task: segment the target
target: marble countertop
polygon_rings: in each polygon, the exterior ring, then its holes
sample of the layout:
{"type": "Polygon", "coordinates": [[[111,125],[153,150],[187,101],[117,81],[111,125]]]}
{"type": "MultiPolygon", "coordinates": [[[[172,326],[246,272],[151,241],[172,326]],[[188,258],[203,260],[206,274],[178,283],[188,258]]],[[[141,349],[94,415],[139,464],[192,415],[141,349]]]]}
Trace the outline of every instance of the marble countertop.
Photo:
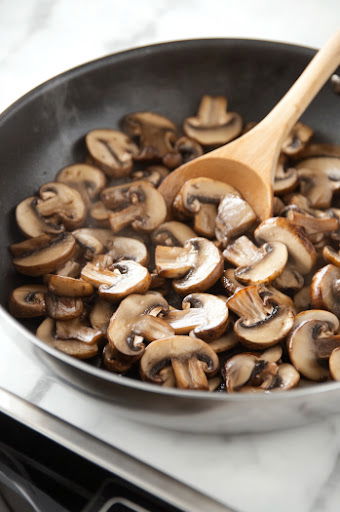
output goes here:
{"type": "MultiPolygon", "coordinates": [[[[287,0],[283,3],[276,0],[189,0],[131,0],[125,3],[117,0],[12,0],[0,0],[0,111],[28,90],[54,75],[76,65],[103,55],[136,46],[163,41],[203,37],[241,37],[278,40],[319,47],[338,26],[339,0],[287,0]]],[[[303,428],[261,435],[203,436],[157,431],[150,427],[135,425],[116,417],[114,424],[115,431],[123,446],[127,444],[136,456],[159,468],[159,453],[169,454],[162,469],[199,488],[241,512],[338,512],[340,505],[340,416],[326,419],[319,423],[303,428]],[[145,448],[152,435],[157,447],[153,455],[147,455],[145,448]],[[203,446],[206,454],[204,464],[201,464],[203,446]]],[[[58,386],[54,384],[40,394],[36,402],[47,409],[50,403],[58,405],[58,386]]],[[[20,389],[20,381],[12,373],[11,389],[24,397],[33,389],[20,389]]],[[[70,405],[81,398],[70,391],[67,401],[70,405]]],[[[110,428],[110,414],[103,428],[110,428]]],[[[32,386],[37,378],[32,369],[32,386]]],[[[20,363],[30,373],[23,358],[20,363]]],[[[80,418],[73,417],[75,425],[80,418]]]]}

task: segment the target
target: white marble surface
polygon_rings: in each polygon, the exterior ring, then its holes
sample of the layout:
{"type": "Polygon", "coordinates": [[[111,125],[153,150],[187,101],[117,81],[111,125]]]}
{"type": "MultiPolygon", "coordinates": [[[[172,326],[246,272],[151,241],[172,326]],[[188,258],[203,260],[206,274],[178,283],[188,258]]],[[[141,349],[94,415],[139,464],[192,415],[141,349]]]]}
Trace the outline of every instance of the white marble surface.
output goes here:
{"type": "MultiPolygon", "coordinates": [[[[273,0],[133,0],[126,2],[110,0],[0,0],[0,111],[29,89],[59,72],[86,61],[116,51],[140,45],[162,41],[200,37],[246,37],[279,40],[319,47],[331,32],[339,26],[339,0],[288,0],[284,2],[273,0]]],[[[202,490],[242,512],[338,512],[340,508],[340,418],[335,417],[305,428],[262,435],[232,436],[197,436],[160,431],[145,426],[135,425],[115,416],[113,411],[106,405],[92,427],[100,427],[100,436],[114,429],[117,444],[144,460],[202,490]],[[155,448],[152,452],[146,449],[152,440],[155,448]]],[[[28,364],[21,353],[17,356],[16,371],[9,372],[3,353],[0,362],[0,372],[8,388],[34,401],[52,412],[61,413],[60,385],[53,380],[37,394],[35,386],[40,377],[35,367],[28,364]]],[[[81,411],[87,415],[92,414],[85,396],[70,389],[62,405],[70,420],[81,427],[81,411]]]]}

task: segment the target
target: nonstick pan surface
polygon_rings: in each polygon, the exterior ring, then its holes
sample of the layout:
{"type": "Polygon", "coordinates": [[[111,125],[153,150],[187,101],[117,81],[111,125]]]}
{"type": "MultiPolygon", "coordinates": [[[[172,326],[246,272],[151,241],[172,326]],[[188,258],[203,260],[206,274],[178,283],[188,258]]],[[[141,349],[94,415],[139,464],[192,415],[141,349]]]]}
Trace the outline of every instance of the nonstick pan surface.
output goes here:
{"type": "MultiPolygon", "coordinates": [[[[22,239],[14,220],[14,206],[24,198],[35,193],[41,184],[52,180],[60,168],[85,159],[84,134],[94,128],[115,128],[125,113],[141,110],[150,110],[166,115],[179,125],[184,118],[196,112],[199,99],[204,94],[228,96],[230,110],[240,112],[246,122],[261,120],[293,83],[314,54],[314,49],[263,41],[220,39],[175,42],[140,48],[99,59],[69,71],[52,79],[24,96],[0,116],[0,214],[2,220],[0,266],[0,327],[23,349],[39,359],[61,378],[93,395],[109,400],[123,413],[135,419],[168,428],[201,432],[238,432],[261,431],[300,425],[314,421],[326,414],[340,412],[340,384],[334,383],[321,384],[284,393],[246,395],[186,391],[160,388],[154,385],[119,376],[66,356],[39,341],[24,327],[6,312],[6,303],[10,290],[25,279],[13,272],[7,249],[9,244],[22,239]]],[[[328,82],[302,118],[315,129],[317,140],[338,143],[340,130],[339,100],[328,82]]]]}

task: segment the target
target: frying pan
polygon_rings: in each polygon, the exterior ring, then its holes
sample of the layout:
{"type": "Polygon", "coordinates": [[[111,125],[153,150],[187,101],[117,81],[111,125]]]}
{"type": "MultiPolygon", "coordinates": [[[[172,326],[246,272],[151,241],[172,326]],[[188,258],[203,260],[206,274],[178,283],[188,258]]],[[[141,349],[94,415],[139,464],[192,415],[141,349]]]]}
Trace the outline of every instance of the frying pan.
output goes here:
{"type": "MultiPolygon", "coordinates": [[[[35,192],[43,182],[52,181],[57,171],[64,166],[85,159],[83,135],[93,128],[117,127],[120,118],[130,111],[149,110],[164,114],[180,125],[182,120],[196,111],[200,97],[204,94],[227,95],[231,110],[240,112],[245,121],[258,121],[266,115],[298,76],[315,53],[312,49],[272,42],[228,39],[209,39],[175,42],[140,48],[106,57],[81,66],[55,77],[27,94],[0,116],[0,217],[2,221],[0,271],[0,326],[23,350],[27,351],[60,378],[92,395],[111,401],[118,411],[134,419],[163,427],[194,432],[254,432],[302,425],[317,420],[328,414],[340,411],[340,383],[326,383],[282,393],[248,395],[163,389],[154,385],[113,374],[81,361],[76,360],[40,342],[29,330],[14,319],[6,311],[7,297],[12,288],[23,282],[25,278],[14,273],[6,246],[21,239],[14,220],[14,208],[19,201],[35,192]]],[[[318,140],[336,143],[340,131],[339,100],[328,82],[305,114],[303,120],[314,128],[318,140]]]]}

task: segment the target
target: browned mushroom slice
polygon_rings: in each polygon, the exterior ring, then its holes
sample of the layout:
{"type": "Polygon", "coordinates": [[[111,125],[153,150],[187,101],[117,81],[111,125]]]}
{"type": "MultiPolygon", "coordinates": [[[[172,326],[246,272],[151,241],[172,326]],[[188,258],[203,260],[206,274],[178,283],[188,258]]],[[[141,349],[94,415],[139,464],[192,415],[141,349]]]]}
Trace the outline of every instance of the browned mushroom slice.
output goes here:
{"type": "Polygon", "coordinates": [[[300,227],[304,229],[307,235],[312,235],[318,233],[327,233],[335,231],[339,228],[339,221],[337,217],[333,216],[329,216],[317,217],[306,212],[301,212],[293,209],[287,212],[287,217],[290,222],[296,226],[300,227]]]}
{"type": "Polygon", "coordinates": [[[249,286],[236,292],[228,301],[228,307],[240,317],[234,325],[234,329],[244,345],[255,348],[265,348],[275,344],[286,336],[292,327],[294,320],[294,315],[291,309],[287,305],[277,303],[273,297],[266,297],[262,298],[260,295],[261,288],[257,286],[249,286]]]}
{"type": "Polygon", "coordinates": [[[298,312],[300,312],[306,310],[311,309],[311,301],[310,290],[310,286],[305,286],[295,294],[293,300],[296,308],[298,312]]]}
{"type": "Polygon", "coordinates": [[[224,300],[211,294],[201,293],[193,293],[184,298],[182,302],[182,310],[172,309],[163,317],[175,331],[176,334],[187,334],[192,331],[194,335],[208,342],[218,338],[223,334],[226,329],[228,321],[228,308],[224,300]]]}
{"type": "Polygon", "coordinates": [[[90,210],[89,214],[91,219],[98,225],[105,227],[109,227],[110,223],[109,222],[109,214],[111,213],[109,209],[107,209],[102,201],[98,201],[93,204],[93,205],[90,210]]]}
{"type": "Polygon", "coordinates": [[[52,318],[56,320],[70,320],[75,318],[79,316],[83,313],[84,307],[82,300],[79,298],[68,297],[64,297],[58,296],[52,293],[46,293],[45,295],[46,311],[47,315],[52,318]]]}
{"type": "Polygon", "coordinates": [[[99,169],[93,166],[81,163],[68,166],[64,168],[57,174],[56,181],[67,185],[78,190],[86,206],[90,207],[93,201],[98,195],[102,189],[106,186],[106,178],[103,172],[99,169]]]}
{"type": "Polygon", "coordinates": [[[240,265],[235,271],[235,278],[242,283],[253,284],[267,283],[278,277],[283,271],[288,259],[288,252],[286,246],[280,242],[265,243],[259,248],[254,245],[246,236],[242,236],[234,241],[233,243],[229,244],[223,253],[223,255],[227,260],[236,265],[240,265]]]}
{"type": "Polygon", "coordinates": [[[140,359],[141,355],[133,356],[128,356],[120,352],[109,344],[104,347],[103,354],[103,364],[106,369],[118,373],[125,373],[133,367],[140,359]]]}
{"type": "Polygon", "coordinates": [[[57,268],[55,271],[56,274],[61,276],[77,278],[80,276],[81,267],[79,263],[72,258],[57,268]]]}
{"type": "Polygon", "coordinates": [[[334,349],[331,354],[329,360],[329,366],[330,374],[333,380],[338,381],[340,381],[340,347],[334,349]]]}
{"type": "Polygon", "coordinates": [[[143,266],[131,260],[127,260],[111,265],[110,269],[102,269],[93,263],[89,263],[82,269],[81,276],[83,279],[98,288],[99,294],[103,298],[110,301],[117,301],[132,293],[143,293],[147,291],[151,282],[151,278],[147,269],[143,266]]]}
{"type": "Polygon", "coordinates": [[[311,301],[314,308],[322,309],[326,309],[338,316],[340,316],[340,268],[331,264],[329,264],[317,271],[312,280],[310,288],[311,297],[311,301]]]}
{"type": "Polygon", "coordinates": [[[61,265],[71,258],[75,250],[76,243],[74,237],[68,233],[63,233],[57,236],[45,235],[30,239],[24,241],[10,246],[11,251],[14,257],[13,263],[17,271],[23,274],[33,276],[40,276],[52,272],[61,265]]]}
{"type": "Polygon", "coordinates": [[[133,158],[137,156],[138,152],[138,148],[127,135],[117,130],[103,129],[98,130],[94,130],[88,133],[85,138],[86,145],[90,155],[94,162],[101,167],[108,176],[119,177],[127,176],[131,170],[133,165],[133,158]]]}
{"type": "Polygon", "coordinates": [[[288,193],[292,191],[297,186],[298,182],[298,175],[296,169],[292,167],[287,167],[287,157],[282,154],[279,158],[278,164],[275,171],[274,183],[273,186],[274,194],[280,195],[288,193]]]}
{"type": "Polygon", "coordinates": [[[45,279],[48,286],[49,291],[56,295],[60,296],[69,297],[84,297],[92,295],[94,289],[92,285],[82,279],[77,279],[70,277],[62,276],[54,274],[48,274],[45,279]]]}
{"type": "Polygon", "coordinates": [[[150,166],[143,170],[138,170],[134,171],[130,174],[130,178],[134,181],[144,180],[150,182],[153,186],[157,188],[169,173],[169,171],[166,167],[162,166],[158,166],[150,166]]]}
{"type": "Polygon", "coordinates": [[[275,196],[273,198],[273,216],[277,216],[281,215],[282,211],[285,207],[285,205],[284,203],[279,197],[275,196]]]}
{"type": "Polygon", "coordinates": [[[13,290],[10,296],[9,303],[9,310],[12,315],[18,318],[23,318],[38,317],[46,314],[46,308],[44,295],[47,291],[46,285],[32,284],[30,285],[23,285],[13,290]]]}
{"type": "Polygon", "coordinates": [[[220,353],[225,352],[232,349],[239,344],[239,339],[233,330],[233,328],[219,338],[210,342],[209,345],[216,353],[220,353]]]}
{"type": "Polygon", "coordinates": [[[302,275],[296,270],[294,266],[288,263],[286,267],[280,275],[274,280],[272,284],[276,287],[281,290],[285,290],[295,292],[301,289],[304,285],[304,279],[302,275]]]}
{"type": "Polygon", "coordinates": [[[288,250],[289,257],[288,261],[291,266],[301,274],[304,275],[310,272],[316,261],[316,252],[312,244],[302,232],[285,218],[280,218],[274,217],[263,221],[256,229],[254,233],[255,237],[258,242],[268,242],[279,241],[285,244],[288,250]]]}
{"type": "Polygon", "coordinates": [[[239,197],[239,193],[234,188],[223,182],[203,177],[189,179],[182,187],[175,198],[173,205],[179,212],[187,216],[194,216],[194,229],[197,233],[210,238],[215,237],[215,221],[217,214],[217,208],[224,195],[233,194],[239,197]]]}
{"type": "Polygon", "coordinates": [[[134,158],[137,160],[160,160],[169,168],[174,168],[181,164],[181,155],[176,151],[174,147],[176,139],[176,128],[175,124],[165,117],[152,112],[134,112],[123,117],[122,122],[123,129],[133,138],[138,138],[139,152],[134,158]]]}
{"type": "Polygon", "coordinates": [[[283,293],[271,285],[261,285],[259,293],[261,297],[264,301],[269,300],[276,303],[287,306],[295,315],[295,306],[293,300],[287,295],[283,293]]]}
{"type": "Polygon", "coordinates": [[[314,381],[320,381],[327,380],[329,373],[327,366],[321,361],[320,355],[322,359],[330,356],[331,352],[335,347],[340,345],[339,335],[333,335],[339,329],[339,321],[335,315],[329,311],[317,310],[310,310],[298,314],[295,319],[293,329],[288,339],[288,348],[291,361],[297,370],[305,377],[314,381]]]}
{"type": "Polygon", "coordinates": [[[79,359],[88,359],[94,357],[98,352],[98,348],[97,344],[90,344],[79,341],[74,339],[63,340],[55,338],[55,326],[56,322],[50,318],[46,318],[38,328],[36,332],[36,336],[42,341],[55,348],[69,355],[79,359]]]}
{"type": "Polygon", "coordinates": [[[225,245],[229,242],[231,238],[244,233],[253,225],[256,220],[256,216],[250,205],[240,197],[234,194],[227,194],[221,201],[218,208],[218,214],[216,218],[216,225],[215,234],[218,241],[225,245]]]}
{"type": "Polygon", "coordinates": [[[74,339],[91,345],[96,344],[103,336],[103,332],[99,329],[95,329],[89,326],[87,322],[82,317],[78,317],[71,320],[59,321],[56,322],[56,338],[65,340],[74,339]]]}
{"type": "Polygon", "coordinates": [[[289,156],[298,154],[306,145],[309,141],[313,135],[313,130],[308,126],[300,122],[297,122],[291,131],[288,137],[285,141],[282,146],[282,152],[289,156]]]}
{"type": "Polygon", "coordinates": [[[339,251],[335,251],[332,247],[328,246],[324,246],[322,254],[325,260],[329,262],[338,267],[340,267],[340,253],[339,251]]]}
{"type": "Polygon", "coordinates": [[[45,217],[55,217],[66,227],[64,228],[71,230],[81,226],[85,220],[86,214],[86,206],[79,192],[73,188],[62,183],[55,182],[51,182],[41,186],[39,190],[40,199],[37,200],[36,208],[39,214],[45,217]]]}
{"type": "Polygon", "coordinates": [[[174,281],[173,286],[176,291],[181,294],[185,294],[193,292],[201,292],[206,290],[212,286],[221,276],[223,272],[223,259],[221,254],[214,244],[214,243],[203,238],[194,238],[189,240],[185,243],[183,248],[177,247],[156,246],[155,257],[157,272],[162,277],[182,278],[174,281]]]}
{"type": "Polygon", "coordinates": [[[129,356],[134,356],[142,354],[144,350],[144,342],[168,337],[174,334],[174,329],[164,320],[157,317],[158,314],[166,312],[169,307],[167,302],[158,292],[149,292],[144,295],[132,294],[124,299],[120,304],[117,310],[111,318],[107,332],[108,340],[111,346],[115,348],[120,352],[129,356]]]}
{"type": "Polygon", "coordinates": [[[160,372],[164,368],[171,365],[175,376],[177,387],[183,389],[209,389],[207,375],[213,375],[217,370],[219,366],[218,358],[215,352],[210,348],[208,344],[197,338],[193,338],[188,336],[172,336],[165,339],[153,341],[146,349],[140,361],[141,374],[143,379],[160,384],[163,384],[163,377],[160,372]]]}
{"type": "Polygon", "coordinates": [[[200,144],[196,141],[188,137],[182,136],[176,141],[175,145],[175,149],[181,154],[182,158],[182,163],[185,163],[194,159],[202,155],[203,154],[203,150],[200,144]]]}
{"type": "Polygon", "coordinates": [[[237,291],[245,287],[245,286],[236,279],[235,274],[235,269],[229,269],[225,270],[221,279],[222,284],[226,290],[228,294],[228,295],[232,295],[237,291]]]}
{"type": "Polygon", "coordinates": [[[234,112],[227,112],[227,99],[222,96],[212,96],[204,95],[201,100],[196,117],[190,117],[185,119],[183,126],[183,130],[187,136],[195,140],[204,146],[212,146],[224,144],[237,137],[242,132],[242,119],[240,115],[234,112]]]}
{"type": "Polygon", "coordinates": [[[55,219],[47,219],[40,215],[36,208],[37,202],[37,197],[28,197],[19,203],[15,211],[17,225],[26,237],[36,237],[45,234],[58,234],[64,231],[64,226],[55,222],[55,219]]]}
{"type": "Polygon", "coordinates": [[[106,334],[107,329],[111,318],[113,314],[115,309],[113,304],[104,300],[103,298],[97,297],[95,302],[89,314],[89,318],[91,326],[95,329],[99,329],[102,333],[106,334]]]}
{"type": "Polygon", "coordinates": [[[153,243],[156,245],[171,246],[183,246],[185,242],[189,239],[196,237],[196,234],[190,227],[183,223],[175,221],[170,221],[161,224],[157,229],[153,231],[151,235],[153,243]]]}

